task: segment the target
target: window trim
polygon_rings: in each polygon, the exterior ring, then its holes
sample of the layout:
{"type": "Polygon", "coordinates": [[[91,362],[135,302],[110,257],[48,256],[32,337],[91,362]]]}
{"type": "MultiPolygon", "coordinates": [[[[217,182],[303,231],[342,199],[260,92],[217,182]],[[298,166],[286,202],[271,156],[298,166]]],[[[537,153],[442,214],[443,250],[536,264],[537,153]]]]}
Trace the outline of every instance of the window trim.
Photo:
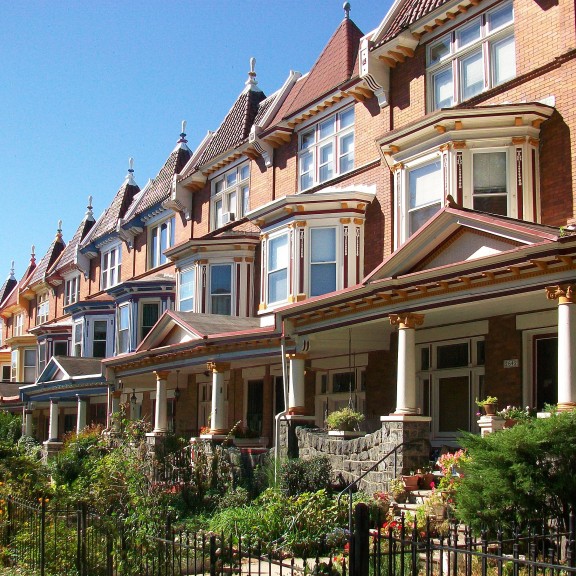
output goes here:
{"type": "Polygon", "coordinates": [[[340,252],[339,226],[326,224],[326,225],[312,226],[308,229],[308,258],[306,263],[308,272],[307,285],[307,294],[311,297],[329,293],[338,289],[339,285],[339,271],[342,266],[342,260],[340,252]],[[326,261],[312,262],[312,248],[314,231],[319,230],[327,230],[325,229],[334,230],[334,261],[326,261]],[[313,295],[313,276],[312,271],[314,266],[328,265],[329,264],[333,265],[334,271],[334,285],[333,289],[326,292],[321,292],[313,295]]]}
{"type": "Polygon", "coordinates": [[[24,312],[20,312],[14,315],[13,334],[15,336],[22,336],[24,332],[24,312]]]}
{"type": "Polygon", "coordinates": [[[72,338],[72,351],[74,357],[82,357],[84,348],[84,318],[78,320],[73,323],[72,338]],[[77,331],[79,331],[80,339],[78,342],[77,338],[77,331]],[[79,349],[79,354],[76,353],[79,349]]]}
{"type": "Polygon", "coordinates": [[[141,299],[138,303],[138,334],[139,338],[138,343],[139,343],[146,337],[158,320],[162,314],[162,301],[159,299],[141,299]],[[152,304],[156,305],[158,313],[157,318],[153,325],[149,326],[144,326],[143,322],[144,316],[144,306],[147,305],[152,305],[152,304]],[[143,329],[148,328],[147,334],[143,334],[143,329]]]}
{"type": "Polygon", "coordinates": [[[182,269],[178,270],[178,292],[177,296],[178,308],[179,311],[185,311],[194,312],[196,311],[197,293],[197,285],[196,280],[198,275],[197,272],[197,265],[192,265],[182,269]],[[191,291],[191,296],[187,298],[183,299],[182,296],[182,274],[192,273],[193,277],[191,283],[192,284],[191,291]],[[182,310],[182,301],[191,301],[193,306],[188,310],[182,310]]]}
{"type": "Polygon", "coordinates": [[[105,290],[117,285],[121,282],[122,249],[122,244],[117,244],[104,251],[101,254],[101,259],[100,282],[101,290],[105,290]],[[115,261],[114,265],[105,267],[105,260],[113,253],[115,253],[115,261]]]}
{"type": "Polygon", "coordinates": [[[355,129],[356,113],[354,103],[350,103],[335,111],[301,128],[298,134],[298,154],[297,159],[298,183],[297,187],[300,192],[329,181],[336,177],[354,170],[355,164],[355,129]],[[330,161],[333,166],[331,176],[320,178],[321,160],[321,151],[332,144],[332,159],[321,165],[327,165],[330,161]],[[343,139],[351,135],[353,135],[352,150],[344,154],[341,153],[343,139]],[[329,134],[321,137],[321,129],[330,119],[334,119],[334,130],[329,134]],[[342,115],[353,112],[352,122],[343,128],[340,125],[342,115]],[[351,155],[351,166],[347,169],[341,170],[342,157],[351,155]],[[304,158],[311,158],[310,170],[302,170],[304,158]],[[312,172],[310,183],[303,184],[303,175],[312,172]],[[303,147],[304,139],[312,134],[313,140],[310,145],[303,147]]]}
{"type": "Polygon", "coordinates": [[[288,300],[291,290],[289,273],[290,259],[290,231],[284,228],[268,238],[265,262],[265,301],[267,305],[277,305],[288,300]],[[286,237],[286,260],[285,265],[272,270],[270,267],[271,243],[283,237],[286,237]],[[270,300],[270,275],[276,273],[282,270],[286,270],[286,294],[282,298],[275,300],[270,300]]]}
{"type": "Polygon", "coordinates": [[[64,307],[74,303],[78,301],[80,297],[80,274],[76,274],[65,280],[65,290],[64,307]]]}
{"type": "Polygon", "coordinates": [[[216,314],[213,309],[213,297],[228,296],[230,300],[230,315],[234,315],[234,296],[235,292],[234,279],[234,267],[232,262],[211,262],[208,264],[207,293],[207,302],[210,313],[216,314]],[[212,272],[215,267],[224,267],[224,266],[228,267],[230,272],[230,292],[225,294],[212,294],[212,272]]]}
{"type": "Polygon", "coordinates": [[[250,199],[251,165],[249,160],[245,160],[234,166],[222,172],[216,177],[211,180],[210,213],[210,229],[215,230],[233,221],[241,219],[249,209],[250,199]],[[228,179],[234,172],[235,176],[234,182],[227,185],[228,179]],[[221,214],[220,219],[216,209],[216,205],[221,203],[221,214]],[[230,205],[231,196],[235,194],[235,206],[230,205]],[[224,222],[225,214],[229,214],[230,222],[224,222]],[[219,183],[223,184],[222,188],[218,189],[219,183]],[[245,205],[245,195],[247,198],[247,208],[245,205]],[[245,176],[243,176],[245,170],[247,171],[245,176]]]}
{"type": "Polygon", "coordinates": [[[38,294],[37,297],[36,325],[40,325],[48,321],[49,315],[49,291],[45,291],[38,294]]]}
{"type": "Polygon", "coordinates": [[[168,258],[164,255],[164,251],[175,245],[176,220],[175,215],[172,215],[152,225],[148,229],[148,269],[150,270],[168,263],[168,258]],[[167,231],[166,236],[166,246],[162,245],[162,226],[166,226],[167,231]],[[154,252],[154,244],[156,248],[154,252]]]}
{"type": "Polygon", "coordinates": [[[117,317],[116,342],[116,354],[124,354],[130,352],[131,348],[131,344],[132,332],[131,328],[132,310],[131,302],[126,302],[118,305],[116,319],[117,317]],[[120,349],[121,341],[121,332],[126,332],[126,350],[120,349]],[[125,308],[127,311],[127,323],[126,327],[122,328],[121,320],[122,318],[122,312],[125,308]]]}
{"type": "Polygon", "coordinates": [[[514,58],[514,73],[497,84],[495,76],[495,62],[493,46],[508,39],[513,39],[515,44],[515,16],[512,1],[490,9],[478,14],[472,19],[462,23],[449,32],[441,35],[430,41],[426,48],[426,80],[428,88],[427,108],[429,112],[445,107],[452,107],[478,95],[485,91],[509,81],[516,76],[516,62],[514,58]],[[482,57],[483,85],[481,90],[467,97],[463,96],[462,67],[462,61],[475,53],[480,53],[482,57]],[[452,70],[452,100],[450,104],[442,106],[436,104],[435,84],[434,80],[440,73],[452,70]],[[494,29],[490,29],[490,16],[507,7],[512,7],[512,17],[510,21],[494,29]],[[459,47],[459,33],[472,26],[475,22],[479,22],[480,37],[459,47]],[[431,54],[434,49],[443,43],[448,46],[448,53],[431,63],[431,54]]]}

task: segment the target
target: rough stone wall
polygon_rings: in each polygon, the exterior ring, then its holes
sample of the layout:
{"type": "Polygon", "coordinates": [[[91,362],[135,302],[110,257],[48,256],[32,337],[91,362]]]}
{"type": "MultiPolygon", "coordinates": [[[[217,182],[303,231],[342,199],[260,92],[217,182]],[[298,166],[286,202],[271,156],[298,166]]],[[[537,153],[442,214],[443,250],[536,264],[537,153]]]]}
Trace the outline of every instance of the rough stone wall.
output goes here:
{"type": "Polygon", "coordinates": [[[322,430],[299,427],[295,430],[298,441],[299,457],[306,459],[318,456],[327,456],[331,462],[335,479],[348,484],[355,480],[374,465],[397,446],[407,441],[420,440],[416,445],[401,447],[395,457],[393,453],[381,463],[360,482],[359,489],[368,493],[387,490],[389,481],[401,474],[415,470],[429,462],[430,447],[428,422],[383,422],[381,429],[371,434],[348,440],[330,436],[322,430]]]}

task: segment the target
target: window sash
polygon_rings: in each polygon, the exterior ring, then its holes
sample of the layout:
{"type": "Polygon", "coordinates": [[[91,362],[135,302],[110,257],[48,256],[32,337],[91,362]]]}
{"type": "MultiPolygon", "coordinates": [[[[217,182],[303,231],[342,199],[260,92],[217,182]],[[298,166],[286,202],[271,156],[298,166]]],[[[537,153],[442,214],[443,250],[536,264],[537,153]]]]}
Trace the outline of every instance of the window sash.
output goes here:
{"type": "Polygon", "coordinates": [[[195,269],[192,269],[181,271],[179,275],[179,311],[194,311],[195,293],[195,269]]]}
{"type": "Polygon", "coordinates": [[[286,300],[288,295],[287,272],[289,259],[288,234],[283,234],[270,239],[268,245],[267,273],[268,281],[268,302],[271,303],[286,300]]]}
{"type": "Polygon", "coordinates": [[[105,320],[94,320],[92,332],[93,336],[92,341],[92,357],[97,358],[105,358],[107,354],[107,342],[108,322],[105,320]]]}
{"type": "Polygon", "coordinates": [[[175,217],[172,217],[151,228],[150,255],[150,267],[153,268],[161,265],[167,262],[167,257],[163,252],[173,246],[175,242],[175,217]]]}
{"type": "Polygon", "coordinates": [[[101,285],[102,289],[107,289],[119,283],[121,275],[121,246],[117,246],[102,254],[102,262],[101,285]]]}
{"type": "Polygon", "coordinates": [[[216,314],[231,315],[232,289],[232,266],[229,264],[216,264],[210,266],[210,291],[211,313],[216,314]]]}
{"type": "Polygon", "coordinates": [[[74,303],[79,300],[79,295],[80,281],[79,276],[75,276],[67,280],[65,286],[65,306],[74,303]]]}
{"type": "Polygon", "coordinates": [[[331,227],[327,228],[310,228],[310,295],[315,296],[328,293],[336,290],[336,257],[336,228],[331,227]]]}
{"type": "Polygon", "coordinates": [[[125,353],[129,351],[130,345],[130,305],[126,304],[118,307],[118,353],[125,353]]]}
{"type": "Polygon", "coordinates": [[[234,214],[234,218],[237,220],[244,217],[249,208],[249,194],[250,164],[246,162],[229,170],[212,181],[211,196],[212,224],[213,229],[218,228],[224,225],[224,221],[223,216],[225,212],[234,214]]]}
{"type": "Polygon", "coordinates": [[[158,320],[160,313],[160,302],[143,302],[142,305],[141,336],[141,339],[144,339],[158,320]]]}

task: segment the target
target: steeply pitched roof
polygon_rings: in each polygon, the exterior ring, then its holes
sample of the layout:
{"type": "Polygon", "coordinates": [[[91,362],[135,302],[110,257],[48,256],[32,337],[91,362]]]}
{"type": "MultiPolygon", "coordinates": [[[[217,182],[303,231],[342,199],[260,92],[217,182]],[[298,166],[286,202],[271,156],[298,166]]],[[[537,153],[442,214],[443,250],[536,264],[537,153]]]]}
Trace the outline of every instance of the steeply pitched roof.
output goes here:
{"type": "Polygon", "coordinates": [[[54,270],[57,271],[62,270],[74,262],[75,257],[78,245],[79,245],[86,235],[95,224],[95,220],[92,213],[91,200],[84,218],[70,241],[65,247],[59,260],[54,270]]]}
{"type": "Polygon", "coordinates": [[[61,228],[59,228],[53,241],[46,253],[42,258],[27,282],[26,285],[30,286],[43,280],[46,273],[54,264],[65,248],[65,244],[62,238],[61,228]]]}
{"type": "Polygon", "coordinates": [[[103,216],[99,219],[91,236],[91,240],[93,241],[115,230],[119,219],[123,217],[131,204],[134,197],[140,189],[134,180],[132,175],[133,171],[131,167],[129,172],[110,205],[106,210],[103,216]]]}
{"type": "Polygon", "coordinates": [[[358,54],[360,42],[363,34],[351,19],[345,18],[336,30],[325,47],[308,75],[299,80],[294,87],[277,114],[272,124],[290,116],[294,113],[302,109],[349,80],[358,73],[358,54]]]}
{"type": "Polygon", "coordinates": [[[222,123],[214,135],[210,143],[200,158],[197,165],[200,166],[208,162],[214,158],[244,142],[248,137],[250,130],[259,111],[259,105],[266,97],[262,91],[255,86],[248,86],[240,95],[224,119],[222,123]]]}
{"type": "Polygon", "coordinates": [[[451,0],[402,0],[390,9],[391,14],[390,20],[386,25],[383,35],[377,41],[375,47],[385,43],[395,37],[414,23],[451,0]]]}
{"type": "Polygon", "coordinates": [[[9,276],[4,283],[0,288],[0,304],[2,304],[7,297],[11,292],[17,284],[17,281],[14,275],[14,271],[12,267],[12,269],[9,276]]]}

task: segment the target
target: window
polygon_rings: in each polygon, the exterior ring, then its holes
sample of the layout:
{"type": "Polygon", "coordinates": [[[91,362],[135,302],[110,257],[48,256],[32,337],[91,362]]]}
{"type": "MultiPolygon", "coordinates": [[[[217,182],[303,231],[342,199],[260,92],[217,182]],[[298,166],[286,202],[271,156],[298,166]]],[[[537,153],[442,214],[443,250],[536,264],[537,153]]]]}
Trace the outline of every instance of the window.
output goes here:
{"type": "Polygon", "coordinates": [[[46,342],[41,342],[38,346],[38,374],[41,374],[44,369],[46,365],[46,351],[47,349],[46,342]]]}
{"type": "Polygon", "coordinates": [[[232,287],[232,266],[228,264],[221,265],[210,265],[210,291],[211,313],[216,314],[231,315],[232,287]]]}
{"type": "Polygon", "coordinates": [[[268,247],[267,274],[268,303],[280,302],[287,299],[288,295],[288,281],[287,274],[289,257],[288,248],[288,233],[269,239],[268,247]]]}
{"type": "Polygon", "coordinates": [[[302,132],[299,138],[299,176],[300,190],[305,190],[315,185],[326,181],[338,175],[352,170],[354,166],[354,107],[349,107],[332,115],[302,132]]]}
{"type": "Polygon", "coordinates": [[[195,293],[195,269],[191,267],[191,269],[180,271],[179,278],[179,311],[194,311],[195,293]]]}
{"type": "Polygon", "coordinates": [[[36,349],[24,349],[24,363],[23,382],[34,382],[36,377],[36,349]]]}
{"type": "Polygon", "coordinates": [[[19,313],[14,316],[14,323],[13,330],[14,336],[19,336],[23,335],[24,314],[23,313],[19,313]]]}
{"type": "Polygon", "coordinates": [[[49,312],[49,296],[47,291],[43,293],[38,295],[37,304],[37,325],[43,324],[48,320],[49,312]]]}
{"type": "Polygon", "coordinates": [[[408,235],[412,235],[415,232],[440,209],[442,197],[442,176],[440,158],[409,170],[408,173],[408,194],[409,196],[407,204],[408,212],[406,225],[408,229],[408,235]]]}
{"type": "Polygon", "coordinates": [[[507,155],[506,151],[498,151],[494,152],[484,152],[474,153],[472,157],[473,161],[473,208],[481,211],[504,215],[508,214],[507,166],[507,155]]]}
{"type": "Polygon", "coordinates": [[[15,383],[18,379],[18,356],[19,354],[18,350],[12,350],[11,353],[11,381],[15,383]]]}
{"type": "Polygon", "coordinates": [[[336,290],[336,228],[310,228],[310,295],[315,296],[327,293],[336,290]]]}
{"type": "Polygon", "coordinates": [[[249,190],[250,168],[249,163],[246,162],[226,172],[213,180],[211,194],[212,228],[216,229],[232,221],[242,218],[249,209],[249,190]]]}
{"type": "Polygon", "coordinates": [[[73,336],[73,355],[76,357],[82,357],[83,323],[84,322],[80,321],[74,323],[73,336]]]}
{"type": "Polygon", "coordinates": [[[452,106],[515,77],[516,71],[513,23],[514,19],[512,2],[489,11],[430,44],[428,48],[427,61],[431,99],[430,106],[432,110],[452,106]]]}
{"type": "Polygon", "coordinates": [[[81,276],[77,275],[65,281],[65,306],[75,303],[79,300],[80,292],[80,277],[81,276]]]}
{"type": "Polygon", "coordinates": [[[2,365],[2,371],[1,375],[2,379],[2,382],[10,382],[11,376],[11,366],[9,365],[2,365]]]}
{"type": "Polygon", "coordinates": [[[117,246],[107,251],[102,253],[101,264],[101,289],[107,289],[119,283],[121,278],[121,246],[117,246]]]}
{"type": "Polygon", "coordinates": [[[107,320],[93,320],[93,327],[92,350],[92,357],[97,358],[105,358],[107,355],[107,320]]]}
{"type": "Polygon", "coordinates": [[[53,343],[53,356],[67,356],[68,354],[68,342],[66,341],[57,341],[53,343]]]}
{"type": "Polygon", "coordinates": [[[154,268],[167,262],[167,259],[163,252],[175,244],[175,218],[173,215],[172,217],[155,226],[150,229],[150,241],[149,248],[150,252],[149,263],[149,268],[154,268]]]}
{"type": "Polygon", "coordinates": [[[130,304],[125,304],[118,307],[118,330],[117,353],[124,353],[129,352],[130,348],[130,304]]]}
{"type": "Polygon", "coordinates": [[[160,306],[159,302],[143,302],[141,305],[141,340],[143,340],[150,331],[157,321],[159,317],[160,310],[160,306]]]}

